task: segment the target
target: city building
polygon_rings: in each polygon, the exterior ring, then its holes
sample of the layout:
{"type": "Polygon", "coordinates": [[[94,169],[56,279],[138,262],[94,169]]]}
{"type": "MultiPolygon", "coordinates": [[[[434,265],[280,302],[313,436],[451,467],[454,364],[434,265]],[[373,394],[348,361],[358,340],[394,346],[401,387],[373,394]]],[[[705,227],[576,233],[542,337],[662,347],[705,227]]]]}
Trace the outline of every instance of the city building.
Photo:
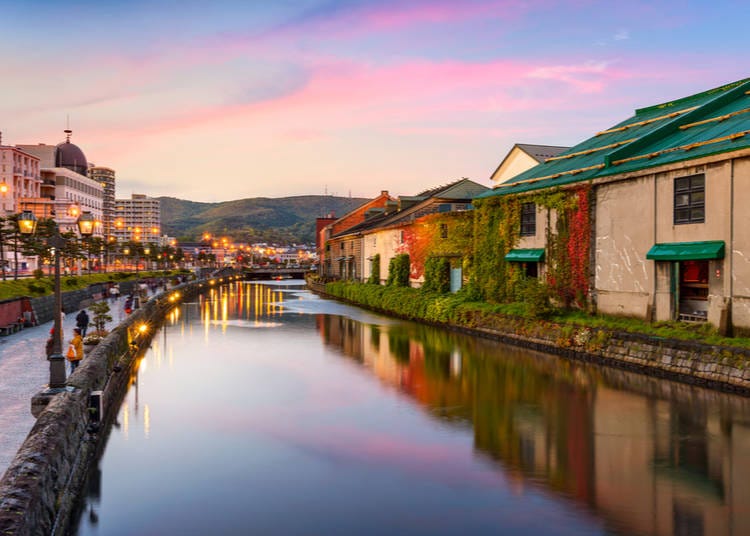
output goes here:
{"type": "Polygon", "coordinates": [[[105,237],[109,238],[114,236],[115,202],[115,171],[107,167],[98,166],[91,164],[88,170],[88,174],[90,178],[98,182],[103,187],[102,220],[102,232],[105,237]]]}
{"type": "Polygon", "coordinates": [[[456,291],[462,286],[462,257],[457,251],[442,251],[437,242],[446,238],[454,216],[472,209],[471,199],[487,191],[487,187],[464,177],[448,184],[423,191],[414,196],[403,196],[398,199],[397,210],[385,212],[360,226],[345,231],[335,237],[341,240],[361,235],[360,275],[366,281],[374,271],[379,275],[379,282],[383,283],[387,280],[390,261],[398,254],[405,253],[410,255],[410,281],[415,286],[421,286],[424,280],[424,263],[429,254],[450,257],[456,291]],[[376,268],[373,264],[376,260],[380,263],[376,268]]]}
{"type": "Polygon", "coordinates": [[[114,209],[114,220],[113,234],[118,242],[137,241],[135,242],[162,244],[163,240],[161,236],[160,213],[160,200],[141,194],[132,194],[131,199],[116,199],[114,209]]]}
{"type": "MultiPolygon", "coordinates": [[[[82,212],[89,212],[98,221],[102,221],[103,199],[103,188],[100,183],[88,177],[88,163],[82,150],[70,141],[72,131],[65,130],[66,140],[54,146],[41,143],[34,145],[15,145],[18,150],[33,156],[39,160],[41,182],[39,191],[19,199],[18,210],[31,210],[39,218],[54,218],[62,232],[75,231],[77,219],[82,212]]],[[[96,235],[101,235],[101,227],[94,230],[96,235]]]]}
{"type": "Polygon", "coordinates": [[[356,258],[361,256],[361,251],[345,250],[344,245],[354,246],[350,244],[344,244],[340,239],[331,244],[330,239],[340,233],[365,221],[372,211],[385,210],[386,205],[392,205],[395,201],[384,189],[379,196],[362,204],[338,219],[322,227],[317,238],[317,242],[324,245],[318,253],[320,264],[320,274],[325,277],[344,278],[352,279],[361,276],[361,269],[357,272],[357,262],[356,258]]]}
{"type": "Polygon", "coordinates": [[[19,212],[19,199],[29,197],[41,197],[40,159],[18,148],[2,145],[2,138],[0,134],[0,214],[5,216],[19,212]]]}

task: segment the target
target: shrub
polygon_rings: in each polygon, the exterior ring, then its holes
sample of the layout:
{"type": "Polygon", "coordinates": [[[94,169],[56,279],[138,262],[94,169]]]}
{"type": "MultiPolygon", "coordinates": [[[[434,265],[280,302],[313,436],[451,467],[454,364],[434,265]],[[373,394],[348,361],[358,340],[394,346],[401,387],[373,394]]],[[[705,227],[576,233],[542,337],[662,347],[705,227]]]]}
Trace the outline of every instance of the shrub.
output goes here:
{"type": "Polygon", "coordinates": [[[112,321],[112,316],[108,314],[110,311],[110,307],[105,299],[103,300],[92,304],[89,308],[92,313],[92,324],[94,325],[97,334],[102,334],[106,333],[105,327],[106,323],[112,321]]]}
{"type": "Polygon", "coordinates": [[[33,271],[33,277],[38,280],[43,278],[44,276],[44,271],[40,268],[38,268],[33,271]]]}
{"type": "Polygon", "coordinates": [[[42,295],[46,293],[48,289],[46,285],[40,281],[39,282],[33,281],[28,281],[27,284],[28,291],[32,294],[42,295]]]}
{"type": "Polygon", "coordinates": [[[425,280],[422,288],[426,291],[438,292],[444,294],[450,291],[450,263],[448,259],[444,257],[429,257],[425,263],[425,280]]]}
{"type": "Polygon", "coordinates": [[[389,286],[404,287],[409,287],[410,259],[409,255],[404,253],[397,255],[390,260],[388,273],[387,284],[389,286]]]}
{"type": "Polygon", "coordinates": [[[372,270],[370,275],[366,283],[375,284],[380,284],[380,256],[381,255],[377,254],[372,257],[371,261],[372,265],[372,270]]]}
{"type": "Polygon", "coordinates": [[[526,310],[526,316],[532,318],[545,318],[549,316],[554,312],[554,308],[551,302],[551,291],[547,285],[534,278],[523,278],[518,283],[515,290],[515,298],[517,302],[525,304],[526,310]]]}

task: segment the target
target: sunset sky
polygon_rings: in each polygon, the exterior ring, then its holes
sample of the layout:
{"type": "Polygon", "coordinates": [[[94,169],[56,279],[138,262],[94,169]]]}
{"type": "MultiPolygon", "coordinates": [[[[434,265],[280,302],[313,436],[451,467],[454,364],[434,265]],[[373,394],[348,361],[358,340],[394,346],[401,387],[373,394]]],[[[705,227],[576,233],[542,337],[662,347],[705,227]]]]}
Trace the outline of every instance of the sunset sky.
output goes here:
{"type": "Polygon", "coordinates": [[[490,175],[515,142],[570,146],[633,114],[633,109],[675,99],[750,76],[746,42],[750,3],[744,1],[509,1],[380,0],[170,1],[0,1],[0,42],[3,48],[0,72],[0,128],[3,144],[59,143],[69,118],[74,141],[92,162],[117,170],[117,197],[138,193],[201,201],[330,193],[370,198],[387,189],[394,195],[410,195],[466,176],[488,186],[490,175]]]}

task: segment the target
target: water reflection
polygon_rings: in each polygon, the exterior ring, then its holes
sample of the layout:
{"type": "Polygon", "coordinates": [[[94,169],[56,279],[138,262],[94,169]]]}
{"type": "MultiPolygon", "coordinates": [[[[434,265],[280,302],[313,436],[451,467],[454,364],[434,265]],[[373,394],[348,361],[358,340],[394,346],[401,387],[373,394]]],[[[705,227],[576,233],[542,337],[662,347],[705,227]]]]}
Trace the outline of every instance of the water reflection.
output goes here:
{"type": "Polygon", "coordinates": [[[131,534],[138,533],[225,534],[264,533],[378,534],[389,533],[430,534],[750,534],[750,400],[508,347],[494,342],[378,316],[278,284],[241,283],[213,289],[172,311],[136,369],[81,517],[79,534],[131,534]]]}
{"type": "Polygon", "coordinates": [[[498,463],[520,486],[541,486],[569,497],[604,516],[611,528],[630,534],[750,534],[750,416],[748,400],[614,370],[563,361],[553,357],[413,324],[386,327],[363,324],[346,317],[319,315],[318,328],[325,343],[369,369],[384,382],[410,395],[436,418],[457,426],[472,426],[476,451],[498,463]]]}

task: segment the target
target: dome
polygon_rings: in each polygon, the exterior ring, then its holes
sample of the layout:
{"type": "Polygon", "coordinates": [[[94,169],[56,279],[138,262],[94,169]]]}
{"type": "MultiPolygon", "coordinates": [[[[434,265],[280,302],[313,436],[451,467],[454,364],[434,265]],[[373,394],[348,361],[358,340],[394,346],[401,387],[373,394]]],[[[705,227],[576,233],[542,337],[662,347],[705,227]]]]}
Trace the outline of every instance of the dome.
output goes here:
{"type": "Polygon", "coordinates": [[[55,166],[66,168],[85,176],[87,175],[88,164],[85,156],[82,150],[76,145],[71,143],[69,139],[56,145],[55,166]]]}

